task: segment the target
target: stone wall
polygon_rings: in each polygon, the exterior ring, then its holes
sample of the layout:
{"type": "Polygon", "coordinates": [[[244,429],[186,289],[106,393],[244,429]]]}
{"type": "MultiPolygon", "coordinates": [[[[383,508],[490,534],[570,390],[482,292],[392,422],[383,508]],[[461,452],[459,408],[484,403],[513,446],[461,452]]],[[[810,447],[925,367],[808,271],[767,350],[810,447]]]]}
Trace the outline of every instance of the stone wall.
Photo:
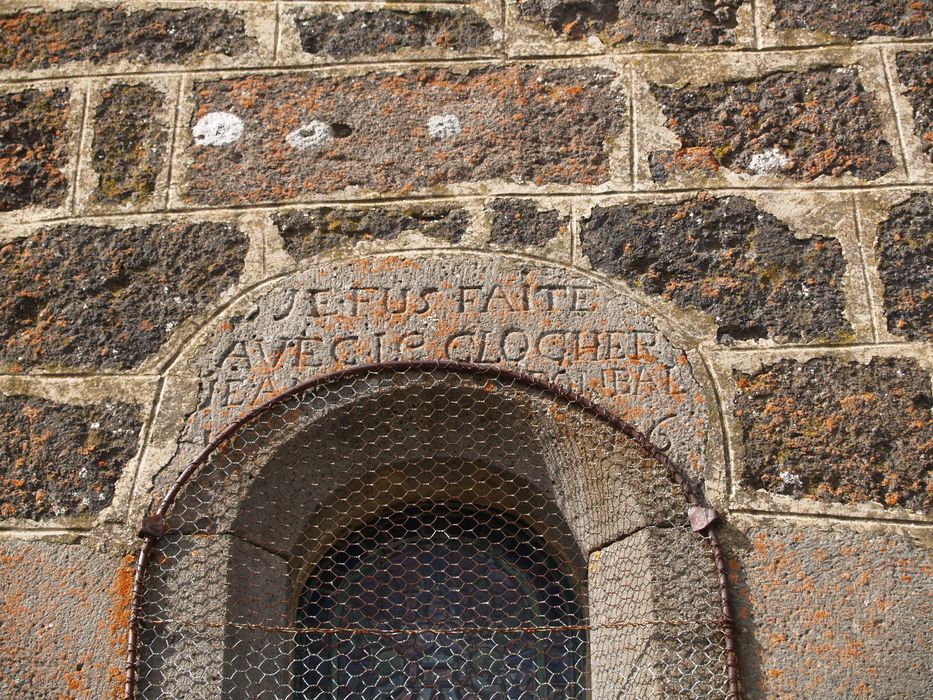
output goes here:
{"type": "Polygon", "coordinates": [[[314,373],[371,360],[432,357],[496,363],[545,374],[611,406],[685,466],[724,516],[739,626],[743,681],[748,697],[881,698],[933,696],[928,656],[933,605],[933,353],[933,5],[927,0],[587,0],[478,0],[431,3],[184,1],[106,3],[6,0],[0,11],[0,448],[0,697],[118,697],[131,555],[137,521],[195,448],[240,410],[314,373]],[[316,325],[296,327],[294,291],[311,281],[320,294],[301,301],[316,325]]]}

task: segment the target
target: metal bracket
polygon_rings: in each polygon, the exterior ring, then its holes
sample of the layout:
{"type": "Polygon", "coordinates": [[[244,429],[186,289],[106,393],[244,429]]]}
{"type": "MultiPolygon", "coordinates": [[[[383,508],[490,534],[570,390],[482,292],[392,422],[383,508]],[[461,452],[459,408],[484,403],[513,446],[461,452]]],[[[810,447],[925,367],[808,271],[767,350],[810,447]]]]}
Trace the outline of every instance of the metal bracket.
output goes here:
{"type": "Polygon", "coordinates": [[[168,526],[164,517],[160,515],[154,515],[143,518],[138,529],[137,534],[140,538],[147,538],[158,539],[165,535],[168,531],[168,526]]]}
{"type": "Polygon", "coordinates": [[[688,508],[688,517],[692,530],[696,532],[702,532],[719,520],[719,516],[716,510],[712,507],[701,505],[693,505],[688,508]]]}

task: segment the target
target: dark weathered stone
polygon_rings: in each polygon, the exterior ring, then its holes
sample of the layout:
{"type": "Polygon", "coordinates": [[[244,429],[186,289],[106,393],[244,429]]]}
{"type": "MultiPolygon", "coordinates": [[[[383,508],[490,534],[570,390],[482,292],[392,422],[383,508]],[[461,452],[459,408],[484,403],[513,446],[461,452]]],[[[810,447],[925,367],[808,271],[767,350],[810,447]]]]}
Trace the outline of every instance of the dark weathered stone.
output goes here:
{"type": "Polygon", "coordinates": [[[52,90],[32,89],[0,96],[0,211],[10,211],[32,205],[56,207],[64,203],[69,186],[64,171],[67,163],[69,92],[67,88],[52,90]]]}
{"type": "Polygon", "coordinates": [[[913,108],[913,115],[915,127],[915,132],[922,140],[924,150],[933,161],[933,51],[922,52],[898,54],[896,61],[900,79],[906,89],[907,96],[913,108]]]}
{"type": "Polygon", "coordinates": [[[165,93],[145,84],[131,85],[122,84],[114,86],[103,93],[95,114],[92,162],[98,177],[95,198],[104,203],[144,202],[154,193],[156,180],[163,166],[167,128],[161,117],[165,93]]]}
{"type": "Polygon", "coordinates": [[[125,654],[125,640],[133,578],[133,557],[108,556],[84,546],[35,541],[27,542],[11,540],[0,543],[0,606],[3,632],[0,636],[0,697],[19,700],[47,700],[53,698],[76,700],[104,700],[122,697],[125,654]]]}
{"type": "Polygon", "coordinates": [[[239,279],[247,244],[246,236],[226,223],[178,223],[125,228],[67,225],[41,231],[29,237],[11,241],[0,247],[0,286],[8,301],[0,309],[0,366],[13,370],[36,366],[82,368],[132,368],[157,351],[175,325],[202,310],[239,279]]]}
{"type": "Polygon", "coordinates": [[[908,535],[857,527],[824,529],[812,522],[792,524],[766,523],[744,532],[731,528],[721,535],[729,546],[731,590],[738,631],[738,657],[742,670],[743,696],[751,700],[805,698],[815,700],[885,700],[889,698],[927,698],[933,696],[933,676],[929,671],[929,651],[933,643],[933,626],[925,623],[933,618],[933,563],[928,546],[908,535]]]}
{"type": "Polygon", "coordinates": [[[493,243],[523,246],[536,245],[543,245],[559,235],[568,231],[569,217],[562,216],[555,210],[540,210],[533,200],[523,199],[496,199],[490,205],[492,235],[491,239],[493,243]]]}
{"type": "Polygon", "coordinates": [[[659,150],[651,152],[648,159],[650,172],[653,180],[657,182],[665,182],[673,172],[701,172],[707,176],[715,176],[721,167],[714,154],[714,149],[708,146],[681,148],[674,150],[659,150]]]}
{"type": "Polygon", "coordinates": [[[120,7],[97,8],[47,12],[22,12],[0,15],[0,68],[19,70],[39,69],[76,61],[88,61],[97,64],[122,60],[152,63],[181,63],[210,54],[237,56],[248,50],[255,42],[246,36],[244,20],[235,13],[220,9],[200,8],[172,9],[156,8],[129,12],[120,7]]]}
{"type": "Polygon", "coordinates": [[[802,363],[786,359],[751,374],[736,373],[737,394],[733,405],[745,448],[743,486],[792,496],[851,503],[873,501],[928,512],[933,511],[933,481],[929,470],[933,459],[933,427],[930,376],[911,359],[875,358],[868,365],[834,358],[821,358],[802,363]]]}
{"type": "Polygon", "coordinates": [[[518,0],[517,5],[520,16],[524,19],[544,24],[555,32],[575,39],[590,36],[597,36],[609,45],[632,42],[708,45],[733,44],[735,38],[736,12],[743,0],[518,0]]]}
{"type": "Polygon", "coordinates": [[[418,231],[424,235],[456,243],[466,232],[469,217],[466,211],[458,208],[442,207],[429,208],[417,207],[392,209],[383,207],[359,210],[341,209],[325,207],[316,209],[288,212],[275,215],[272,220],[282,236],[285,250],[296,259],[310,258],[324,251],[361,240],[394,240],[405,231],[418,231]]]}
{"type": "MultiPolygon", "coordinates": [[[[683,150],[704,148],[722,167],[753,174],[781,174],[799,181],[811,181],[822,175],[836,176],[851,175],[865,179],[875,179],[896,168],[891,145],[884,138],[876,98],[863,87],[856,69],[826,67],[803,72],[778,72],[758,78],[696,87],[672,88],[652,86],[652,91],[667,118],[666,126],[678,135],[683,150]]],[[[656,152],[649,155],[653,179],[663,182],[671,175],[666,162],[678,163],[669,152],[656,152]]]]}
{"type": "Polygon", "coordinates": [[[928,192],[913,196],[905,202],[892,208],[887,219],[878,226],[879,271],[884,287],[884,306],[888,329],[891,333],[915,340],[933,340],[933,197],[928,192]]]}
{"type": "Polygon", "coordinates": [[[402,73],[371,73],[363,76],[319,77],[310,75],[258,76],[198,83],[193,90],[196,106],[192,127],[209,113],[234,113],[244,124],[242,138],[222,146],[191,146],[187,198],[193,202],[211,204],[249,203],[339,191],[352,186],[380,192],[404,192],[465,182],[502,178],[537,183],[599,184],[609,176],[609,140],[624,128],[626,103],[612,86],[615,75],[603,69],[579,68],[543,69],[511,66],[456,71],[432,68],[402,73]],[[305,142],[296,146],[295,135],[305,142]]]}
{"type": "Polygon", "coordinates": [[[844,316],[845,300],[843,286],[845,263],[839,242],[830,238],[797,239],[786,224],[743,197],[717,198],[702,196],[677,204],[638,203],[594,208],[590,217],[582,222],[581,238],[583,249],[596,270],[619,276],[647,293],[659,295],[679,306],[699,309],[716,318],[719,340],[772,338],[835,341],[851,337],[851,328],[844,316]]]}
{"type": "Polygon", "coordinates": [[[43,399],[20,396],[0,396],[0,433],[5,437],[0,443],[0,517],[39,519],[56,516],[73,516],[97,513],[109,504],[121,471],[135,453],[142,424],[137,406],[120,403],[107,403],[84,406],[59,403],[43,399]]]}
{"type": "Polygon", "coordinates": [[[456,51],[491,46],[493,42],[493,29],[485,19],[470,9],[448,10],[399,10],[383,8],[376,10],[360,10],[342,13],[328,12],[312,14],[295,18],[302,48],[307,53],[338,58],[347,58],[364,55],[391,54],[403,49],[440,48],[456,51]]]}
{"type": "Polygon", "coordinates": [[[827,0],[775,0],[774,26],[782,30],[803,29],[858,40],[874,35],[880,36],[915,37],[933,35],[933,5],[927,0],[846,0],[842,2],[831,2],[827,0]]]}

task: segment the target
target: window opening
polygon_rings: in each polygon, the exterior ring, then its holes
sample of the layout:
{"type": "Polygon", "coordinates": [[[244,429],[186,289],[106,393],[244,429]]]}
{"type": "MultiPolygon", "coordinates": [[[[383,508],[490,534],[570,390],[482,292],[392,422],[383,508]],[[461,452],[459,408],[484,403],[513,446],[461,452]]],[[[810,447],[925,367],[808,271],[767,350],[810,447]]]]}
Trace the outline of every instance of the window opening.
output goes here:
{"type": "Polygon", "coordinates": [[[522,700],[557,697],[572,700],[583,697],[586,643],[576,593],[561,564],[549,554],[543,538],[529,534],[528,528],[499,514],[476,510],[465,503],[421,504],[381,516],[336,543],[310,573],[298,611],[298,627],[310,630],[297,639],[296,697],[311,698],[491,698],[522,700]]]}
{"type": "Polygon", "coordinates": [[[444,362],[408,362],[351,368],[295,387],[238,419],[213,439],[164,490],[163,498],[142,526],[128,637],[126,698],[476,698],[486,700],[634,698],[738,698],[737,664],[727,596],[725,564],[713,526],[717,516],[671,459],[625,422],[571,390],[499,368],[444,362]]]}

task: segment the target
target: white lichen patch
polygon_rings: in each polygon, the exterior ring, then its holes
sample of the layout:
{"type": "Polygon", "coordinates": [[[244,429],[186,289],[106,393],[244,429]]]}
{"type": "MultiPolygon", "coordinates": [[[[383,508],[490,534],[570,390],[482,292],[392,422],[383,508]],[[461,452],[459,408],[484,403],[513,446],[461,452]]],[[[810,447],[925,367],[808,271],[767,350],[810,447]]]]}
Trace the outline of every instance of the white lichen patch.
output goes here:
{"type": "Polygon", "coordinates": [[[333,130],[331,126],[319,120],[313,120],[288,133],[285,140],[289,146],[300,150],[310,148],[320,147],[328,141],[333,138],[333,130]]]}
{"type": "Polygon", "coordinates": [[[192,129],[192,133],[195,143],[200,146],[217,146],[226,145],[238,141],[242,136],[244,129],[243,121],[236,115],[228,112],[210,112],[199,119],[192,129]]]}
{"type": "Polygon", "coordinates": [[[791,161],[779,148],[773,148],[768,150],[757,153],[752,156],[749,162],[748,169],[757,174],[764,174],[782,172],[791,161]]]}
{"type": "Polygon", "coordinates": [[[429,134],[433,139],[445,139],[453,137],[461,132],[461,127],[458,116],[451,114],[432,116],[428,121],[427,126],[429,134]]]}

